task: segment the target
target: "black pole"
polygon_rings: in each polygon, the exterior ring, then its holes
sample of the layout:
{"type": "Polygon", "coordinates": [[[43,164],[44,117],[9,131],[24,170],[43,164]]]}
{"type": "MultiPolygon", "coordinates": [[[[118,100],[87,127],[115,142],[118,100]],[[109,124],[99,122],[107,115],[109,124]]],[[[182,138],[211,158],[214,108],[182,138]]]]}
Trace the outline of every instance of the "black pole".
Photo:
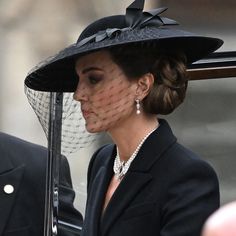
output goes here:
{"type": "Polygon", "coordinates": [[[44,226],[44,236],[57,236],[58,226],[57,228],[58,218],[58,203],[59,203],[58,199],[59,189],[59,174],[61,154],[61,129],[62,115],[63,97],[63,93],[59,93],[51,92],[50,95],[50,111],[48,133],[48,155],[46,175],[46,180],[45,203],[44,226]]]}

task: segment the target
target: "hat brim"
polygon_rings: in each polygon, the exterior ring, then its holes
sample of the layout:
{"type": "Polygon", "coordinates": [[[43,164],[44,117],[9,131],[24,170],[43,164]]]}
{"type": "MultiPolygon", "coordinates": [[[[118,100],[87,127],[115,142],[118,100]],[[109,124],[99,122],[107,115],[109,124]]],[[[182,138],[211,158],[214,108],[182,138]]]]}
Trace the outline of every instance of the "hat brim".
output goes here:
{"type": "Polygon", "coordinates": [[[130,44],[148,42],[152,42],[160,51],[169,52],[175,51],[177,50],[183,52],[186,56],[188,65],[204,57],[218,49],[223,43],[221,39],[209,37],[199,36],[185,31],[166,28],[162,29],[150,28],[145,28],[140,30],[125,31],[111,38],[107,38],[99,42],[88,43],[79,47],[78,44],[74,44],[68,47],[38,66],[28,74],[25,80],[25,85],[32,89],[41,91],[58,92],[74,92],[78,83],[78,78],[75,72],[75,60],[81,56],[95,51],[126,44],[130,44]]]}

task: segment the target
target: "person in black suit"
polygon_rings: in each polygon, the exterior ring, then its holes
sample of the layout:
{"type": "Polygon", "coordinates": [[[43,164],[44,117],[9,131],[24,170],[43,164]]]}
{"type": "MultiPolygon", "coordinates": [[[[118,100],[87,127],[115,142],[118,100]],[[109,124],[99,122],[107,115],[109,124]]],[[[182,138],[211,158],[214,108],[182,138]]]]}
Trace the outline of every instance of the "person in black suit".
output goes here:
{"type": "MultiPolygon", "coordinates": [[[[31,143],[10,135],[0,132],[0,236],[43,236],[44,220],[45,185],[46,177],[46,167],[47,149],[41,146],[31,143]]],[[[82,223],[82,216],[79,211],[76,210],[73,205],[75,194],[72,188],[72,185],[69,166],[67,159],[62,156],[62,161],[60,177],[60,185],[59,190],[60,194],[59,201],[59,220],[77,226],[73,230],[67,227],[63,223],[59,228],[59,236],[74,236],[79,234],[82,223]]]]}
{"type": "MultiPolygon", "coordinates": [[[[74,100],[80,103],[87,131],[91,133],[108,132],[115,145],[109,145],[97,151],[91,159],[88,171],[88,188],[86,209],[82,232],[82,236],[199,236],[204,222],[209,215],[219,207],[219,185],[216,173],[208,163],[186,148],[178,143],[168,123],[158,116],[170,114],[184,101],[188,82],[187,66],[219,48],[224,42],[220,39],[201,36],[173,28],[168,25],[176,25],[175,21],[159,16],[165,9],[153,9],[147,12],[143,12],[144,0],[135,0],[126,10],[126,14],[104,17],[88,25],[80,35],[78,41],[42,63],[26,77],[25,82],[29,97],[30,90],[39,91],[74,92],[74,100]]],[[[72,109],[68,109],[70,112],[68,117],[72,120],[72,109]]],[[[74,113],[79,111],[75,109],[74,113]]]]}

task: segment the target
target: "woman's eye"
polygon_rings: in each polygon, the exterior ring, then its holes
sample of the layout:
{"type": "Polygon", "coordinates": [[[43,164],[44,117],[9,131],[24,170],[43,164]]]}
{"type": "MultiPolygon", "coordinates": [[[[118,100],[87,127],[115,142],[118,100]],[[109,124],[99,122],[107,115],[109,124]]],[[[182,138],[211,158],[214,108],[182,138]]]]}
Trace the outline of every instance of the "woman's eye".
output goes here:
{"type": "Polygon", "coordinates": [[[101,82],[101,78],[96,77],[92,76],[88,76],[90,77],[88,78],[90,83],[93,84],[97,84],[100,80],[101,82]]]}

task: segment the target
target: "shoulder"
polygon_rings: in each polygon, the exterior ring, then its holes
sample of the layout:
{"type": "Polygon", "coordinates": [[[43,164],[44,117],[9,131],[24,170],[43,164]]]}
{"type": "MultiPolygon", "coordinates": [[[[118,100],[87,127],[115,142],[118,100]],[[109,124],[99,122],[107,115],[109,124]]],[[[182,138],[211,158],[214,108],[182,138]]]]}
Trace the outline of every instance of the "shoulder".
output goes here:
{"type": "Polygon", "coordinates": [[[163,157],[161,161],[160,168],[166,170],[163,172],[166,177],[170,185],[175,186],[183,185],[183,188],[186,188],[188,186],[192,189],[196,187],[198,190],[200,186],[203,188],[214,187],[212,188],[218,189],[219,184],[218,179],[216,172],[209,162],[205,160],[198,155],[187,148],[177,143],[176,142],[167,152],[163,157]]]}
{"type": "Polygon", "coordinates": [[[163,170],[161,176],[160,184],[162,188],[161,204],[162,208],[164,226],[165,224],[168,232],[173,232],[173,225],[175,225],[177,230],[175,234],[182,235],[199,235],[201,228],[201,226],[209,215],[219,207],[219,202],[220,198],[219,191],[219,182],[216,173],[209,163],[201,158],[190,150],[176,143],[172,147],[166,154],[166,155],[162,160],[163,162],[161,166],[163,170]],[[181,234],[182,231],[186,233],[181,234]],[[165,157],[167,161],[164,161],[165,157]]]}
{"type": "Polygon", "coordinates": [[[4,152],[4,150],[8,150],[9,152],[9,147],[11,147],[11,149],[23,151],[28,151],[32,150],[38,152],[46,152],[46,148],[40,145],[24,140],[15,136],[0,132],[0,144],[1,152],[4,152]]]}
{"type": "Polygon", "coordinates": [[[9,134],[4,133],[0,132],[0,150],[2,163],[4,160],[8,162],[10,161],[13,166],[16,167],[24,164],[27,169],[33,167],[31,166],[36,166],[39,168],[34,168],[36,171],[40,169],[44,169],[45,165],[46,167],[47,148],[24,140],[9,134]]]}
{"type": "Polygon", "coordinates": [[[200,170],[204,172],[204,171],[208,170],[210,172],[215,172],[211,165],[204,159],[196,153],[189,149],[185,147],[178,143],[175,143],[169,151],[168,155],[169,154],[170,155],[169,159],[171,160],[170,163],[172,163],[178,168],[182,169],[186,169],[186,171],[190,169],[192,170],[192,168],[200,171],[200,170]]]}
{"type": "Polygon", "coordinates": [[[164,189],[170,187],[170,186],[179,188],[180,184],[184,188],[188,185],[191,189],[196,187],[198,188],[201,186],[213,186],[217,189],[219,184],[218,179],[216,172],[209,162],[200,157],[200,156],[189,149],[183,146],[178,143],[175,143],[162,155],[152,168],[151,173],[154,178],[160,184],[165,183],[163,186],[164,189]]]}

